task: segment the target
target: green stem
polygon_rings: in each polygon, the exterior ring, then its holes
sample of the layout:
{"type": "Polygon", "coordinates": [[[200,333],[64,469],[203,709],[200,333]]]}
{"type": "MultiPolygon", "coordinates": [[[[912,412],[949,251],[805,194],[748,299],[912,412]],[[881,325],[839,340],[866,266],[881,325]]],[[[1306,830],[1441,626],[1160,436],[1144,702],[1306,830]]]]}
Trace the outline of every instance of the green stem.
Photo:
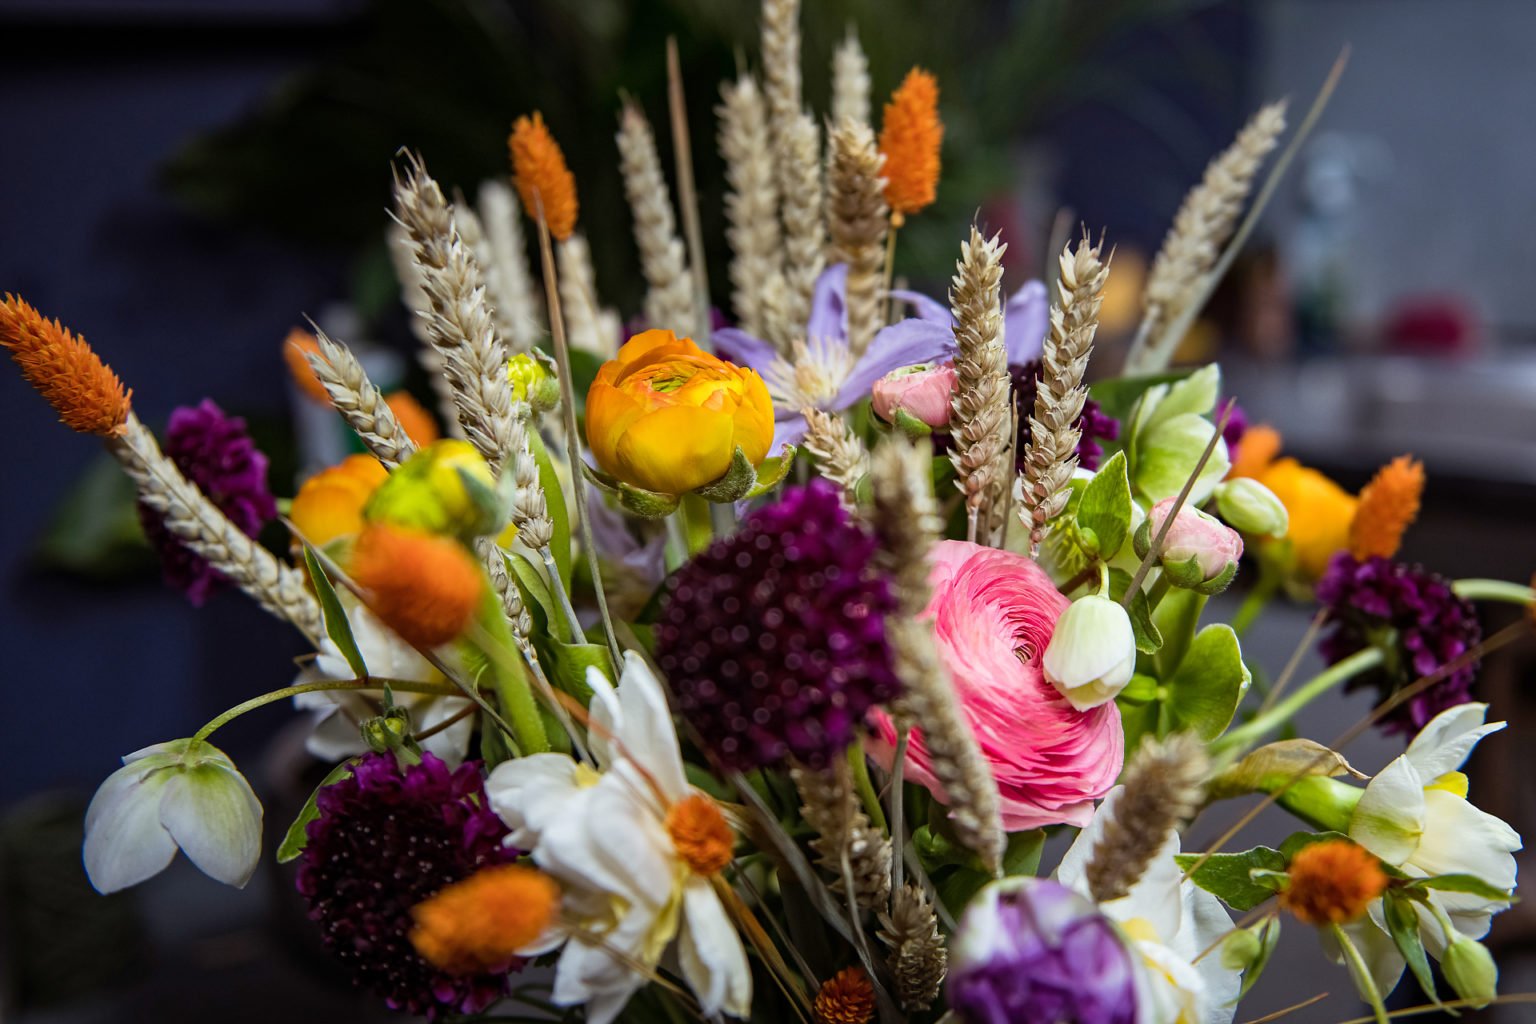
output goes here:
{"type": "Polygon", "coordinates": [[[1331,930],[1342,951],[1360,992],[1370,1005],[1377,1024],[1388,1024],[1388,1018],[1383,1002],[1382,996],[1361,954],[1347,934],[1338,924],[1332,924],[1331,930]]]}
{"type": "Polygon", "coordinates": [[[1234,632],[1241,638],[1266,607],[1279,588],[1278,574],[1265,563],[1262,567],[1259,579],[1248,592],[1233,619],[1231,625],[1234,632]]]}
{"type": "MultiPolygon", "coordinates": [[[[551,581],[550,588],[556,595],[571,631],[573,642],[578,642],[583,635],[583,631],[580,622],[565,586],[550,546],[546,544],[539,552],[551,581]]],[[[501,553],[498,547],[497,554],[501,553]]]]}
{"type": "Polygon", "coordinates": [[[1343,681],[1380,665],[1384,659],[1381,650],[1375,647],[1368,647],[1335,664],[1303,685],[1268,711],[1221,737],[1212,746],[1213,754],[1241,748],[1289,722],[1302,708],[1343,681]]]}
{"type": "Polygon", "coordinates": [[[1452,589],[1459,596],[1467,600],[1476,600],[1499,601],[1526,606],[1536,603],[1536,590],[1529,586],[1493,579],[1470,578],[1452,582],[1452,589]]]}
{"type": "Polygon", "coordinates": [[[490,663],[493,685],[502,714],[511,728],[518,747],[518,755],[548,752],[552,749],[533,691],[533,683],[521,656],[515,652],[515,646],[510,627],[499,599],[490,587],[483,589],[482,605],[478,623],[486,640],[482,642],[476,637],[475,642],[490,663]]]}
{"type": "Polygon", "coordinates": [[[862,742],[855,742],[848,747],[847,755],[852,772],[853,781],[867,814],[876,827],[883,831],[886,827],[885,814],[880,804],[878,795],[871,781],[862,742]]]}
{"type": "Polygon", "coordinates": [[[689,556],[688,528],[685,522],[685,512],[681,503],[678,508],[664,519],[667,532],[664,555],[667,572],[673,571],[687,561],[689,556]]]}
{"type": "Polygon", "coordinates": [[[449,685],[379,678],[343,680],[322,680],[290,686],[254,697],[225,711],[203,726],[192,738],[193,743],[205,741],[213,732],[245,713],[272,703],[310,692],[331,691],[381,690],[386,684],[394,691],[457,697],[460,691],[449,685]]]}

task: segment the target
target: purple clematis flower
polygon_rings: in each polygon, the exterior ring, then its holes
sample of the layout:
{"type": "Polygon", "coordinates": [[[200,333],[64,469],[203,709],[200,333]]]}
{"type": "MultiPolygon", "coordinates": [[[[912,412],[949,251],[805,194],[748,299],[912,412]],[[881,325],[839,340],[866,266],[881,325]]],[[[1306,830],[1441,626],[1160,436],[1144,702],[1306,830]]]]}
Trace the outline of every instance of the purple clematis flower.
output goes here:
{"type": "Polygon", "coordinates": [[[776,427],[772,450],[785,443],[797,444],[806,431],[805,409],[814,408],[830,412],[844,411],[870,395],[873,384],[892,370],[927,362],[950,360],[957,350],[951,329],[933,327],[919,320],[908,320],[880,329],[862,356],[854,353],[849,345],[846,296],[847,265],[838,263],[826,269],[818,279],[813,294],[804,340],[797,341],[787,356],[770,343],[734,328],[718,330],[713,336],[716,351],[722,357],[757,371],[763,378],[775,405],[776,427]]]}
{"type": "MultiPolygon", "coordinates": [[[[1043,341],[1049,325],[1049,301],[1046,287],[1041,281],[1033,280],[1026,283],[1007,300],[1004,310],[1004,338],[1009,366],[1019,366],[1042,357],[1043,341]]],[[[954,322],[948,305],[920,293],[906,290],[892,290],[891,295],[913,307],[917,317],[894,324],[886,330],[901,332],[903,338],[944,334],[952,335],[954,322]]]]}

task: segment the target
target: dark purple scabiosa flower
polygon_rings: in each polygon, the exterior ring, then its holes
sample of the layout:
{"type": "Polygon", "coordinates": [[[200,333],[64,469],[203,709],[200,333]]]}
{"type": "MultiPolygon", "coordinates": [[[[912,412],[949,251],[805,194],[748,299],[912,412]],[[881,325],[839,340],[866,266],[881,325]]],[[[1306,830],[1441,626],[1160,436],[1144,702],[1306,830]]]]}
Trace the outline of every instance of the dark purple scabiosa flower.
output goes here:
{"type": "Polygon", "coordinates": [[[878,544],[871,534],[849,519],[832,484],[818,479],[807,486],[787,489],[782,499],[751,514],[735,534],[717,541],[674,574],[656,630],[657,658],[674,691],[678,708],[724,765],[744,770],[771,764],[791,756],[812,767],[827,766],[860,733],[869,709],[896,696],[899,688],[886,639],[885,618],[897,608],[888,579],[871,566],[878,544]]]}
{"type": "MultiPolygon", "coordinates": [[[[227,416],[213,401],[205,399],[196,406],[178,407],[170,417],[162,449],[187,479],[196,485],[242,532],[253,537],[276,516],[276,504],[267,484],[268,458],[255,447],[242,418],[227,416]]],[[[194,606],[200,606],[214,593],[228,585],[227,578],[186,547],[167,530],[159,513],[141,503],[138,511],[146,535],[159,556],[165,582],[185,594],[194,606]]]]}
{"type": "MultiPolygon", "coordinates": [[[[1376,686],[1382,701],[1419,678],[1434,673],[1478,644],[1483,635],[1473,604],[1453,593],[1450,581],[1419,566],[1410,566],[1377,556],[1359,562],[1346,551],[1335,555],[1317,586],[1317,595],[1335,629],[1319,646],[1324,657],[1331,665],[1371,645],[1379,646],[1385,654],[1383,666],[1351,679],[1348,687],[1376,686]]],[[[1380,722],[1385,731],[1413,736],[1438,713],[1469,701],[1477,661],[1460,668],[1393,710],[1380,722]]]]}
{"type": "Polygon", "coordinates": [[[948,986],[949,1006],[965,1024],[1134,1024],[1137,1012],[1135,961],[1119,931],[1090,901],[1056,881],[1018,876],[989,885],[968,905],[954,940],[948,986]]]}
{"type": "MultiPolygon", "coordinates": [[[[1120,425],[1117,420],[1105,414],[1097,400],[1087,398],[1077,424],[1082,433],[1077,448],[1080,467],[1092,471],[1099,467],[1104,451],[1100,441],[1115,440],[1119,434],[1120,425]]],[[[1029,417],[1034,408],[1042,364],[1038,358],[1025,363],[1009,366],[1019,418],[1015,450],[1017,469],[1022,472],[1024,466],[1024,454],[1030,435],[1029,417]]]]}
{"type": "Polygon", "coordinates": [[[453,772],[436,756],[425,752],[419,765],[401,767],[392,753],[369,753],[355,763],[352,775],[318,791],[319,817],[306,826],[307,839],[296,884],[309,905],[309,916],[321,929],[323,942],[351,972],[355,983],[377,992],[390,1008],[434,1018],[441,1013],[477,1013],[505,995],[505,974],[450,974],[435,967],[419,955],[408,937],[413,926],[411,908],[450,884],[465,879],[483,867],[510,861],[516,854],[502,846],[507,829],[488,806],[479,762],[466,762],[453,772]]]}

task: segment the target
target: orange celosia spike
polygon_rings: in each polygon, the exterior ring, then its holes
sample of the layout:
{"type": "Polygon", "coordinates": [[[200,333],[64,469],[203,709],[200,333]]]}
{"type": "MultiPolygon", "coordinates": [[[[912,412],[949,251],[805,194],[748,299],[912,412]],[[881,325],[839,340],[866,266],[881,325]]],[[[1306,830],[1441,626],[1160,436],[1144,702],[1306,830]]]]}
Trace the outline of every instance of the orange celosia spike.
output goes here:
{"type": "Polygon", "coordinates": [[[131,409],[131,393],[85,342],[54,320],[48,320],[21,298],[7,293],[0,305],[0,345],[8,350],[27,381],[58,411],[61,422],[75,431],[107,437],[119,433],[131,409]]]}
{"type": "Polygon", "coordinates": [[[533,868],[513,863],[485,868],[459,882],[450,885],[411,909],[415,925],[409,937],[419,953],[435,966],[451,974],[480,973],[504,968],[516,951],[536,941],[554,919],[560,898],[559,886],[549,876],[533,868]]]}
{"type": "Polygon", "coordinates": [[[475,613],[481,594],[483,575],[477,562],[463,546],[452,539],[383,524],[370,524],[359,535],[352,554],[350,569],[354,580],[369,593],[368,608],[400,636],[418,648],[430,648],[452,641],[466,629],[475,613]]]}
{"type": "Polygon", "coordinates": [[[529,116],[520,117],[515,121],[509,141],[515,184],[523,207],[530,217],[537,218],[540,201],[551,236],[563,242],[573,233],[578,211],[578,203],[574,177],[568,168],[561,149],[548,130],[538,111],[529,116]]]}
{"type": "Polygon", "coordinates": [[[1244,477],[1258,477],[1275,459],[1282,447],[1282,438],[1278,431],[1266,424],[1257,424],[1244,431],[1233,455],[1228,476],[1234,479],[1244,477]]]}
{"type": "Polygon", "coordinates": [[[816,1024],[866,1024],[873,1019],[876,1003],[872,984],[862,968],[849,966],[823,983],[814,1001],[813,1012],[816,1024]]]}
{"type": "Polygon", "coordinates": [[[1350,551],[1358,561],[1375,556],[1391,558],[1397,554],[1404,532],[1417,516],[1425,480],[1425,475],[1422,463],[1406,455],[1396,458],[1381,468],[1361,492],[1357,509],[1350,528],[1350,551]]]}
{"type": "Polygon", "coordinates": [[[938,110],[938,86],[934,75],[920,68],[912,68],[885,106],[879,142],[879,150],[885,157],[883,173],[886,178],[885,197],[894,214],[900,217],[915,213],[934,202],[940,171],[940,155],[943,127],[938,110]]]}
{"type": "Polygon", "coordinates": [[[1289,884],[1279,897],[1280,904],[1304,923],[1317,926],[1346,923],[1362,916],[1372,901],[1381,896],[1389,881],[1375,856],[1351,841],[1340,839],[1320,842],[1306,846],[1295,855],[1289,868],[1289,884]]]}
{"type": "Polygon", "coordinates": [[[439,439],[440,434],[433,415],[411,394],[405,391],[396,391],[387,396],[385,401],[409,439],[419,448],[424,447],[439,439]]]}

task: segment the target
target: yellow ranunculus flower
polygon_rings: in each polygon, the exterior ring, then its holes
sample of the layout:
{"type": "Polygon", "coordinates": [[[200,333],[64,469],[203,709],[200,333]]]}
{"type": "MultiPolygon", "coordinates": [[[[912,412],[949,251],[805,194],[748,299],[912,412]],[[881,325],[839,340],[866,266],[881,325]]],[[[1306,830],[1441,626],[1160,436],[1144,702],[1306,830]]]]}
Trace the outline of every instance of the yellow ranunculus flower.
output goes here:
{"type": "Polygon", "coordinates": [[[372,455],[350,455],[337,465],[324,470],[309,479],[301,486],[291,505],[289,517],[300,533],[314,545],[322,546],[337,538],[357,534],[363,526],[363,508],[374,491],[389,476],[383,466],[372,455]]]}
{"type": "Polygon", "coordinates": [[[1355,514],[1357,499],[1319,471],[1302,465],[1295,458],[1282,458],[1261,469],[1254,477],[1275,494],[1286,508],[1289,518],[1289,529],[1285,536],[1291,543],[1298,574],[1310,581],[1320,579],[1334,554],[1348,547],[1350,526],[1355,514]]]}
{"type": "Polygon", "coordinates": [[[680,495],[717,481],[727,472],[738,446],[755,467],[768,455],[774,432],[774,410],[765,384],[755,371],[744,369],[702,351],[691,339],[680,339],[669,330],[649,330],[630,339],[613,359],[602,365],[587,395],[586,436],[600,470],[632,486],[663,494],[680,495]]]}

